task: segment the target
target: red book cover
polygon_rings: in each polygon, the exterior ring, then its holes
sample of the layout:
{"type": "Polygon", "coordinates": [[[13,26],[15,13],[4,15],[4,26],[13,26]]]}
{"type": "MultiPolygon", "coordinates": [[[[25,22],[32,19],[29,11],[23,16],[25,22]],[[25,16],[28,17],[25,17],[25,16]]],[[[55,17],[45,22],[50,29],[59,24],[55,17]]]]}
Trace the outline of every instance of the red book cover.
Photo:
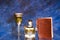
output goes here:
{"type": "Polygon", "coordinates": [[[52,40],[52,18],[48,17],[50,18],[38,18],[36,24],[37,24],[38,34],[39,40],[42,39],[40,40],[44,39],[48,40],[52,40]]]}

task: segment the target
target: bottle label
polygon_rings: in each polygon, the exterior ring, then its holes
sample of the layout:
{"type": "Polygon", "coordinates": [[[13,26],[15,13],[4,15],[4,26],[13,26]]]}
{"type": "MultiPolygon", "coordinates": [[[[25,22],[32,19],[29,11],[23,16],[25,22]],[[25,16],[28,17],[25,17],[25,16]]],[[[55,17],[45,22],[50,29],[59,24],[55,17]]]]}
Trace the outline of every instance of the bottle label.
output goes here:
{"type": "Polygon", "coordinates": [[[26,28],[27,32],[26,34],[25,32],[25,37],[30,38],[35,38],[35,32],[33,32],[34,30],[34,28],[26,28]]]}

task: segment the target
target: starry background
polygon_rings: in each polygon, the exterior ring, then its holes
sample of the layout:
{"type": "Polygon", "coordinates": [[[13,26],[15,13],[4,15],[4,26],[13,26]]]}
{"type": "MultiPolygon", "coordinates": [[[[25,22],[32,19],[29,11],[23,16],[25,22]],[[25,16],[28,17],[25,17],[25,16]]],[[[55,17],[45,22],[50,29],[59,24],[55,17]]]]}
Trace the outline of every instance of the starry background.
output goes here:
{"type": "MultiPolygon", "coordinates": [[[[42,17],[52,17],[53,19],[53,28],[54,36],[53,40],[60,40],[60,0],[0,0],[0,40],[17,40],[17,26],[14,19],[14,13],[21,13],[19,12],[23,13],[23,21],[20,28],[21,34],[21,38],[20,36],[21,40],[24,40],[24,27],[23,29],[24,25],[27,25],[27,20],[31,19],[32,21],[33,19],[33,25],[35,28],[36,24],[36,19],[42,17]]],[[[36,33],[36,40],[38,40],[38,36],[37,35],[39,34],[36,33]]]]}

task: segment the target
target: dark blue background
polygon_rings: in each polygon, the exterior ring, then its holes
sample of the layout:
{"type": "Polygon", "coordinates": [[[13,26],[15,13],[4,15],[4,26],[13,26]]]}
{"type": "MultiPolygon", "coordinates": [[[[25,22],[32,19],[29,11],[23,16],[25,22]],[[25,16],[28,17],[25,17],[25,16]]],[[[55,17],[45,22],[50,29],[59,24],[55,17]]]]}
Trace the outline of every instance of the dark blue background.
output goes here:
{"type": "MultiPolygon", "coordinates": [[[[23,20],[20,30],[21,28],[21,40],[24,40],[24,27],[23,29],[24,25],[27,25],[27,20],[31,19],[32,21],[33,19],[33,25],[35,28],[36,24],[36,19],[42,17],[52,17],[53,19],[53,28],[54,36],[53,40],[60,40],[60,0],[0,0],[0,40],[17,40],[17,28],[14,18],[14,13],[21,12],[23,13],[23,20]]],[[[38,40],[38,37],[36,33],[36,40],[38,40]]]]}

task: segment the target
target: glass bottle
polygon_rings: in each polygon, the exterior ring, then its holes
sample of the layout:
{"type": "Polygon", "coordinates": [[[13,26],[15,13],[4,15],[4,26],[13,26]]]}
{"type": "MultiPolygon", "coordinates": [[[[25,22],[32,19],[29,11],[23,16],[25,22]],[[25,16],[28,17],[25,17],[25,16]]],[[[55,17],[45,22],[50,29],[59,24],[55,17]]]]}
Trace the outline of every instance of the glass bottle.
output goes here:
{"type": "Polygon", "coordinates": [[[35,40],[35,29],[32,24],[32,20],[28,20],[28,26],[24,26],[25,34],[25,40],[35,40]]]}

